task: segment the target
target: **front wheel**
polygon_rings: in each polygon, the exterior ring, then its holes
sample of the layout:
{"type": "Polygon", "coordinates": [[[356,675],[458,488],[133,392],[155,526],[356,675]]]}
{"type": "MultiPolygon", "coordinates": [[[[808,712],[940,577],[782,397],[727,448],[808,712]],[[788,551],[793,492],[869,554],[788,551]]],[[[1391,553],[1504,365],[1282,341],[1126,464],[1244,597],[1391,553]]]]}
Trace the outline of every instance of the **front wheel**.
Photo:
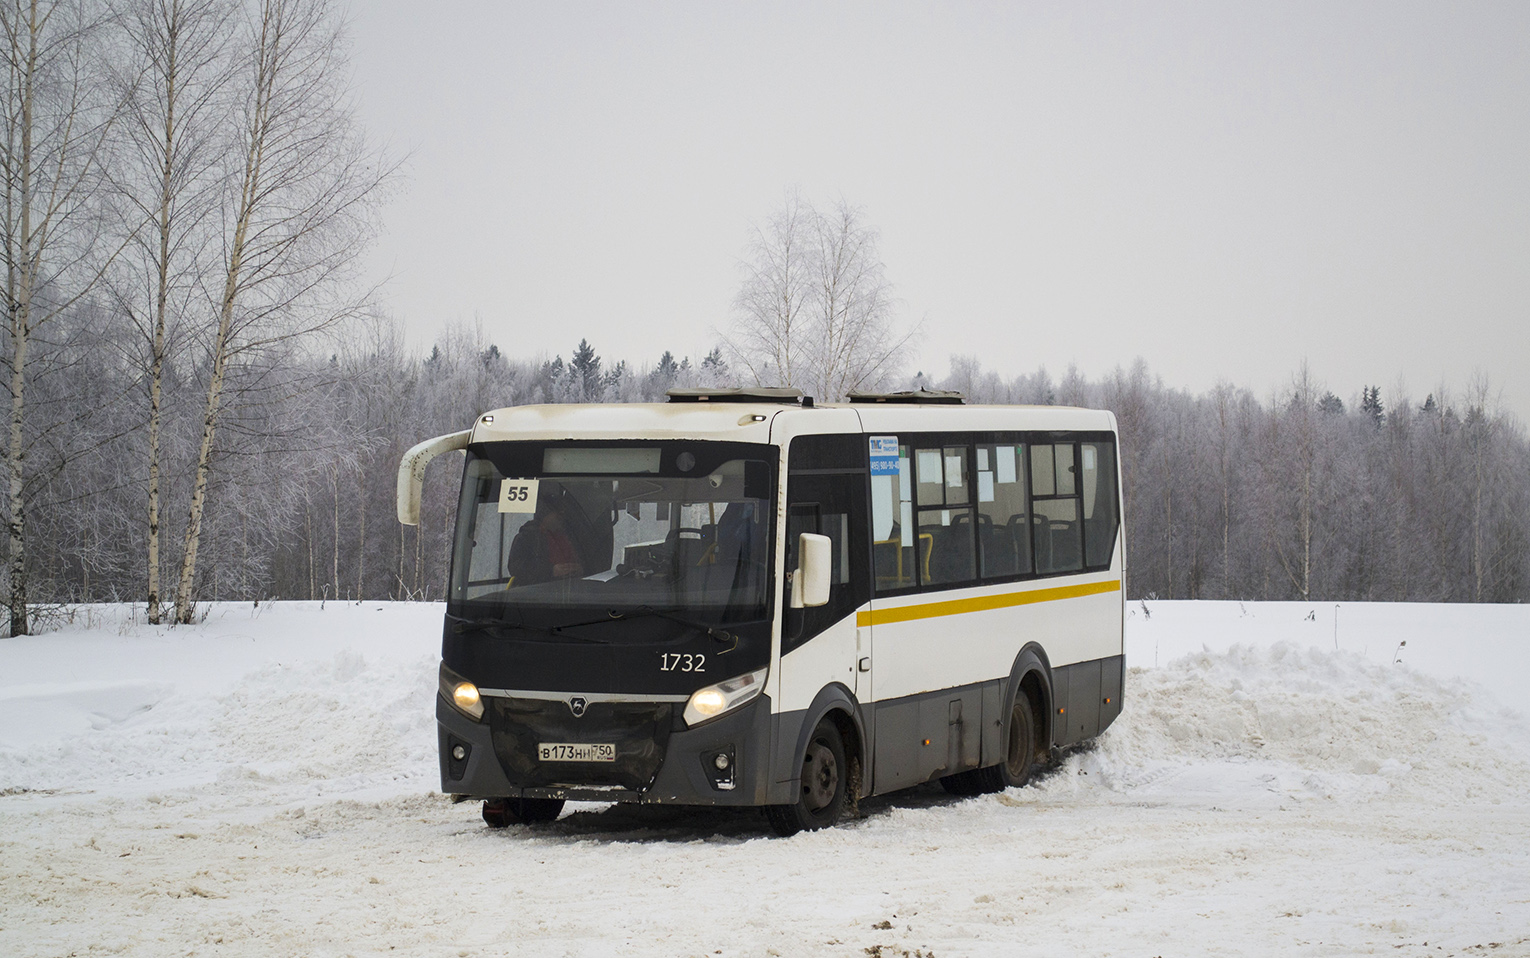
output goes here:
{"type": "Polygon", "coordinates": [[[565,805],[563,799],[515,798],[488,799],[483,802],[482,815],[485,822],[490,828],[503,828],[513,824],[530,824],[555,821],[565,805]]]}
{"type": "Polygon", "coordinates": [[[801,789],[798,802],[788,805],[766,806],[765,814],[774,831],[781,836],[789,836],[803,830],[814,830],[833,825],[845,809],[848,783],[848,768],[842,738],[837,727],[825,718],[817,726],[804,751],[801,774],[801,789]]]}

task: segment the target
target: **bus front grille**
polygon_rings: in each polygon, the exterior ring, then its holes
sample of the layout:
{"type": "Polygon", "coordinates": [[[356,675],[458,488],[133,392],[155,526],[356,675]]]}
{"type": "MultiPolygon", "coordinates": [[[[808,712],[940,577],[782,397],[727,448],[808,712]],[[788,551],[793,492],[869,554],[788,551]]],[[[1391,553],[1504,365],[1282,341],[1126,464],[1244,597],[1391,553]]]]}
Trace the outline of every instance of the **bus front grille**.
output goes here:
{"type": "Polygon", "coordinates": [[[637,791],[646,790],[662,764],[673,719],[673,704],[590,702],[581,716],[575,717],[566,701],[489,697],[485,699],[494,750],[509,783],[518,787],[566,786],[617,786],[637,791]],[[541,762],[538,757],[540,744],[614,744],[616,756],[615,762],[541,762]]]}

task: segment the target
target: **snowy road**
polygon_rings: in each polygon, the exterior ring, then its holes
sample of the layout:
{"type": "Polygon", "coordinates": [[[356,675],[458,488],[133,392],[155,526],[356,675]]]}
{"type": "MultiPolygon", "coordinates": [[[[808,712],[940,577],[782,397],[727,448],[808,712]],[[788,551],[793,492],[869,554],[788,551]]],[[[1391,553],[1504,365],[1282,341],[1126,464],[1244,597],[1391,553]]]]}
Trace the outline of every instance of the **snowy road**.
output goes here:
{"type": "Polygon", "coordinates": [[[1156,602],[1151,622],[1129,619],[1129,643],[1182,641],[1211,649],[1130,673],[1124,715],[1091,752],[1076,754],[1029,789],[958,801],[931,787],[863,803],[863,819],[830,831],[774,840],[756,817],[714,812],[579,805],[550,828],[486,830],[475,809],[436,796],[432,708],[438,607],[282,607],[257,613],[227,609],[196,630],[159,630],[115,622],[107,611],[88,627],[0,646],[0,955],[931,955],[1530,955],[1530,724],[1476,685],[1304,642],[1290,609],[1248,606],[1275,643],[1232,647],[1225,608],[1156,602]]]}

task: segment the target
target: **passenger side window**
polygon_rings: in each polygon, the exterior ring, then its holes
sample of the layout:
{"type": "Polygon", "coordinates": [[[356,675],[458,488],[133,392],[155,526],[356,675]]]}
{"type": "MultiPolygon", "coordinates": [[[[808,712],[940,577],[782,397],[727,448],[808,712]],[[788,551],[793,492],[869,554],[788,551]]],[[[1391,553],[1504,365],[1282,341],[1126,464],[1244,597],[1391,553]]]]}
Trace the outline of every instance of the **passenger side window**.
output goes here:
{"type": "Polygon", "coordinates": [[[1072,573],[1108,567],[1120,532],[1119,486],[1114,443],[1108,440],[1062,441],[1027,443],[1017,434],[988,434],[992,441],[973,444],[948,444],[934,437],[869,436],[873,563],[877,593],[936,589],[976,581],[1001,581],[1024,576],[1072,573]]]}
{"type": "Polygon", "coordinates": [[[1035,495],[1033,502],[1035,515],[1032,521],[1035,568],[1038,574],[1081,571],[1084,560],[1082,530],[1077,493],[1077,444],[1073,443],[1035,444],[1031,448],[1031,479],[1035,495]]]}
{"type": "Polygon", "coordinates": [[[936,585],[975,580],[976,576],[974,521],[966,446],[939,446],[930,448],[920,447],[915,450],[918,568],[921,584],[936,585]]]}
{"type": "Polygon", "coordinates": [[[1107,567],[1112,559],[1119,526],[1118,517],[1119,496],[1117,488],[1114,444],[1107,442],[1081,444],[1082,494],[1084,506],[1084,521],[1086,564],[1092,568],[1107,567]]]}
{"type": "Polygon", "coordinates": [[[997,578],[1032,572],[1032,533],[1028,503],[1026,450],[1023,444],[976,446],[977,529],[980,570],[983,578],[997,578]]]}

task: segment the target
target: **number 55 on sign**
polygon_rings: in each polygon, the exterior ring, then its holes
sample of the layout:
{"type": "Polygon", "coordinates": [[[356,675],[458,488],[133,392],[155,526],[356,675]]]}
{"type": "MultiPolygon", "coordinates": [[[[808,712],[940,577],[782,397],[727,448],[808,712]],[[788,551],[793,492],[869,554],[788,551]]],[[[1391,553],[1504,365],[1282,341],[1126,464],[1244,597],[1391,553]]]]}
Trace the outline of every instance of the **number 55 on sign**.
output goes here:
{"type": "Polygon", "coordinates": [[[501,481],[498,509],[499,513],[535,513],[536,509],[539,481],[535,479],[514,479],[506,478],[501,481]]]}

